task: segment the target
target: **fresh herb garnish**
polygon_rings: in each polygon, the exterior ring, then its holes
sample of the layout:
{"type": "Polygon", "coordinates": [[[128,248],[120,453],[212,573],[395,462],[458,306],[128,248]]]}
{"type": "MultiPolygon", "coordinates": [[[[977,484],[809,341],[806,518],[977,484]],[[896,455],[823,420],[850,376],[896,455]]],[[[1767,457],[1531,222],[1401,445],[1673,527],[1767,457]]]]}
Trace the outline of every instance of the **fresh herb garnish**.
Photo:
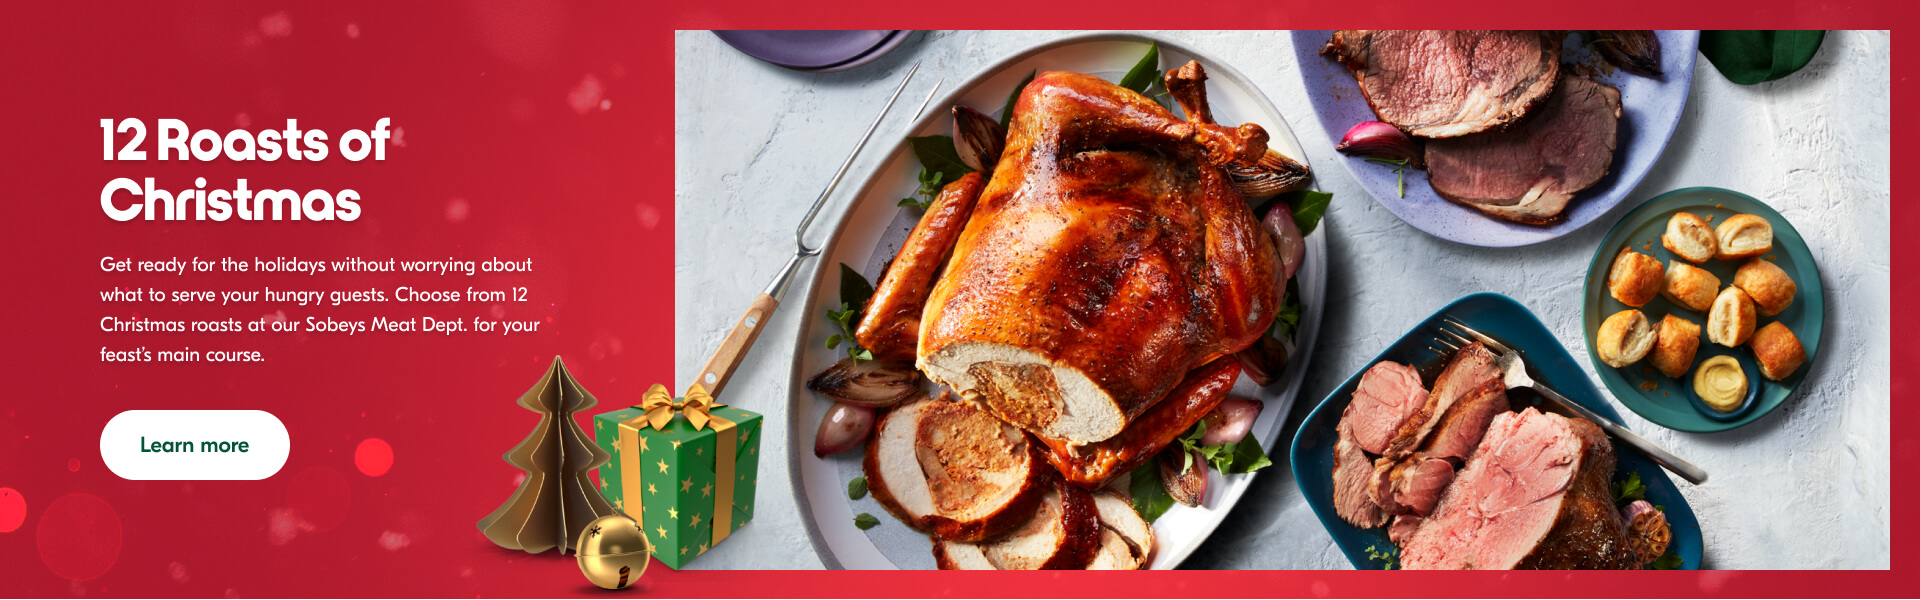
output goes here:
{"type": "Polygon", "coordinates": [[[1291,341],[1294,340],[1304,308],[1299,296],[1297,278],[1288,280],[1285,296],[1277,312],[1271,330],[1279,338],[1291,341]]]}
{"type": "Polygon", "coordinates": [[[1617,504],[1626,504],[1639,500],[1644,500],[1647,490],[1638,473],[1634,472],[1629,474],[1625,479],[1611,484],[1611,493],[1617,504]]]}
{"type": "Polygon", "coordinates": [[[1150,460],[1144,464],[1134,469],[1130,474],[1129,490],[1133,506],[1138,514],[1147,522],[1152,523],[1171,507],[1174,501],[1165,489],[1158,472],[1158,467],[1154,461],[1150,460]]]}
{"type": "MultiPolygon", "coordinates": [[[[938,184],[935,188],[942,187],[974,171],[959,158],[952,136],[946,135],[932,135],[907,138],[916,157],[923,167],[923,174],[930,171],[937,175],[938,184]]],[[[922,188],[927,187],[926,179],[922,179],[922,188]]]]}
{"type": "Polygon", "coordinates": [[[1680,568],[1683,564],[1683,559],[1675,554],[1669,549],[1667,552],[1647,565],[1648,569],[1661,570],[1670,570],[1680,568]]]}
{"type": "Polygon", "coordinates": [[[1390,547],[1384,551],[1378,551],[1374,545],[1371,545],[1365,549],[1368,553],[1370,559],[1384,561],[1382,570],[1393,570],[1397,568],[1397,555],[1399,551],[1397,547],[1390,547]]]}
{"type": "Polygon", "coordinates": [[[1313,227],[1319,227],[1319,219],[1327,214],[1327,206],[1332,203],[1332,195],[1327,192],[1315,192],[1315,190],[1299,190],[1280,197],[1287,201],[1285,206],[1294,212],[1294,227],[1300,227],[1300,237],[1306,237],[1313,234],[1313,227]]]}
{"type": "Polygon", "coordinates": [[[1405,170],[1411,159],[1387,159],[1375,157],[1364,158],[1365,161],[1374,163],[1394,166],[1393,173],[1396,175],[1398,183],[1398,196],[1405,199],[1405,170]]]}
{"type": "Polygon", "coordinates": [[[1034,80],[1037,73],[1037,69],[1023,79],[1018,85],[1014,87],[1005,104],[999,122],[1003,129],[1010,129],[1011,115],[1017,103],[1018,98],[1026,86],[1034,80]]]}
{"type": "Polygon", "coordinates": [[[852,500],[857,500],[862,498],[867,494],[868,488],[868,484],[865,476],[857,476],[848,484],[848,497],[852,500]]]}
{"type": "Polygon", "coordinates": [[[908,197],[901,200],[897,205],[901,207],[916,207],[924,210],[930,206],[938,196],[942,189],[941,181],[944,176],[943,172],[931,172],[924,166],[917,177],[921,187],[915,192],[915,197],[908,197]]]}
{"type": "Polygon", "coordinates": [[[1238,442],[1229,442],[1206,446],[1199,445],[1207,430],[1204,418],[1195,424],[1191,429],[1176,440],[1185,458],[1181,472],[1185,473],[1192,468],[1193,453],[1197,452],[1217,471],[1223,474],[1247,473],[1272,465],[1257,439],[1250,434],[1238,442]]]}
{"type": "Polygon", "coordinates": [[[857,360],[870,360],[874,357],[871,352],[861,347],[855,339],[853,331],[860,319],[866,303],[873,293],[873,287],[863,276],[845,264],[841,263],[841,273],[840,292],[842,302],[837,309],[830,308],[826,312],[827,318],[838,327],[840,333],[830,335],[825,344],[830,349],[837,349],[843,341],[847,343],[846,351],[848,356],[857,360]]]}
{"type": "Polygon", "coordinates": [[[880,522],[877,518],[870,514],[866,513],[861,513],[854,518],[854,523],[856,527],[862,530],[867,530],[877,526],[880,522]]]}
{"type": "Polygon", "coordinates": [[[1156,42],[1151,44],[1147,52],[1141,60],[1137,62],[1121,80],[1118,85],[1144,95],[1153,82],[1161,77],[1162,72],[1159,68],[1159,50],[1156,42]]]}

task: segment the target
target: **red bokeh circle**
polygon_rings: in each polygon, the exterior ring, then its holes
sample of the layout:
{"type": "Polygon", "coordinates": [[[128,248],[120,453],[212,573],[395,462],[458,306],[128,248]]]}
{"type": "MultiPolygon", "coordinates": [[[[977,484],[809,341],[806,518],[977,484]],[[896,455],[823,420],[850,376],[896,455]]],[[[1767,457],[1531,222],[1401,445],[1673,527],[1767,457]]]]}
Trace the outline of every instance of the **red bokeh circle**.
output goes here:
{"type": "Polygon", "coordinates": [[[347,479],[335,469],[323,466],[313,466],[305,469],[294,476],[287,488],[288,507],[294,510],[309,531],[322,532],[335,528],[346,520],[352,500],[351,488],[347,479]]]}
{"type": "Polygon", "coordinates": [[[11,488],[0,488],[0,533],[7,533],[15,531],[23,524],[26,514],[27,507],[23,497],[19,492],[11,488]]]}
{"type": "Polygon", "coordinates": [[[392,446],[380,438],[366,438],[357,445],[354,456],[354,462],[359,471],[370,477],[378,477],[387,473],[393,465],[394,455],[392,446]]]}
{"type": "Polygon", "coordinates": [[[103,499],[87,493],[73,493],[61,497],[50,503],[38,521],[36,536],[38,551],[45,565],[58,576],[75,581],[86,581],[100,576],[110,569],[116,561],[122,546],[123,536],[121,520],[114,508],[103,499]]]}

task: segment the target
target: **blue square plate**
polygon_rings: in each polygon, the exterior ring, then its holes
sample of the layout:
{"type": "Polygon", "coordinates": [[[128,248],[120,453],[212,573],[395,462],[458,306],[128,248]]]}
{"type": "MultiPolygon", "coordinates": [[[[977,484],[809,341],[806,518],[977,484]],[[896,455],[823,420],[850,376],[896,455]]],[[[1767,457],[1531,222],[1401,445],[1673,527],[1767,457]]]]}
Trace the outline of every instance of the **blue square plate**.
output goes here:
{"type": "MultiPolygon", "coordinates": [[[[1336,427],[1366,367],[1387,360],[1410,364],[1429,375],[1442,359],[1428,348],[1443,318],[1453,319],[1520,350],[1536,380],[1597,413],[1618,423],[1619,415],[1601,396],[1570,354],[1530,310],[1508,296],[1492,293],[1477,293],[1460,298],[1424,320],[1349,377],[1314,409],[1297,431],[1290,455],[1292,470],[1306,501],[1356,569],[1380,569],[1385,561],[1370,558],[1368,549],[1393,548],[1384,528],[1360,529],[1342,520],[1334,510],[1331,476],[1336,427]]],[[[1696,516],[1673,482],[1659,466],[1624,445],[1616,444],[1618,463],[1615,482],[1637,472],[1647,489],[1646,500],[1664,508],[1674,536],[1669,550],[1683,559],[1682,569],[1699,569],[1702,555],[1702,537],[1696,516]]],[[[1538,396],[1519,390],[1509,398],[1518,410],[1538,396]]]]}

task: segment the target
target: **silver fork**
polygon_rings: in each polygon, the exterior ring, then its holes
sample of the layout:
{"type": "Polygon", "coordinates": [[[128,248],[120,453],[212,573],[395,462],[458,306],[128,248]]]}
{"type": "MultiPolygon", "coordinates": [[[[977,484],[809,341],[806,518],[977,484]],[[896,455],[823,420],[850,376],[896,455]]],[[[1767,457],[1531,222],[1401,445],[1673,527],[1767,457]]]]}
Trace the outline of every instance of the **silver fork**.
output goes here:
{"type": "MultiPolygon", "coordinates": [[[[1451,319],[1444,319],[1445,323],[1459,329],[1498,354],[1497,363],[1504,373],[1505,386],[1509,389],[1523,387],[1530,388],[1560,407],[1597,424],[1609,435],[1633,447],[1661,466],[1696,485],[1704,483],[1708,478],[1708,473],[1698,466],[1633,433],[1616,423],[1566,398],[1548,387],[1536,382],[1531,378],[1521,357],[1514,349],[1494,339],[1451,319]]],[[[1452,337],[1464,345],[1471,341],[1443,327],[1439,331],[1452,337]]],[[[1434,341],[1453,350],[1459,350],[1457,346],[1437,337],[1434,341]]]]}

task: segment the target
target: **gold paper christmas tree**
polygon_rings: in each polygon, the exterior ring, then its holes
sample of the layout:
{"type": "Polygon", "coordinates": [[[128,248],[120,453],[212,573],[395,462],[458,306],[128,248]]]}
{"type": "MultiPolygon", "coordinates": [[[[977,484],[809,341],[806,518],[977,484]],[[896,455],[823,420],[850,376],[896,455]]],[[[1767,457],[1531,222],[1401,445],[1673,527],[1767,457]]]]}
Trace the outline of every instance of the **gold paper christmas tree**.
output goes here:
{"type": "Polygon", "coordinates": [[[557,547],[563,554],[571,548],[581,531],[596,518],[615,513],[613,505],[590,486],[586,473],[608,461],[611,454],[597,447],[573,419],[573,413],[596,405],[598,401],[572,378],[557,355],[547,373],[517,403],[542,415],[538,426],[528,437],[503,456],[506,461],[528,473],[516,492],[500,507],[477,524],[487,538],[504,547],[538,553],[557,547]]]}

